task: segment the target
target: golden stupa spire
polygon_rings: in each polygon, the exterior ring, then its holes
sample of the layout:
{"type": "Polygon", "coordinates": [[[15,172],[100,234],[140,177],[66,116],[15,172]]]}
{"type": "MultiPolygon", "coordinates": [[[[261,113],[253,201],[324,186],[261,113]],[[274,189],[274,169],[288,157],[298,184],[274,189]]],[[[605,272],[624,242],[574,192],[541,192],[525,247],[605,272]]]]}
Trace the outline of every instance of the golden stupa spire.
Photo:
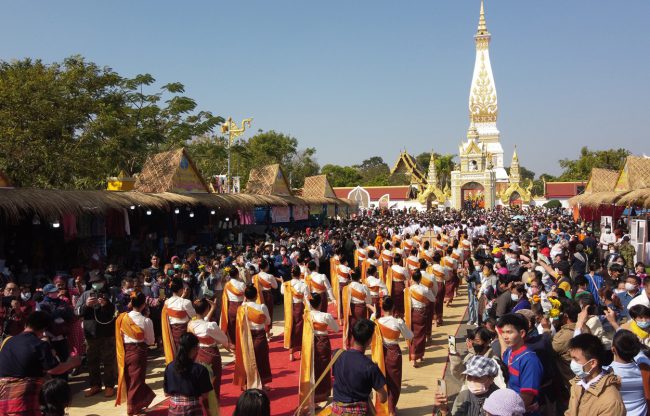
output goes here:
{"type": "Polygon", "coordinates": [[[485,34],[487,33],[487,29],[485,16],[484,9],[484,2],[485,1],[481,0],[480,14],[477,32],[479,34],[485,34]]]}
{"type": "Polygon", "coordinates": [[[514,147],[513,157],[512,158],[513,163],[517,162],[518,164],[518,158],[516,144],[514,147]]]}

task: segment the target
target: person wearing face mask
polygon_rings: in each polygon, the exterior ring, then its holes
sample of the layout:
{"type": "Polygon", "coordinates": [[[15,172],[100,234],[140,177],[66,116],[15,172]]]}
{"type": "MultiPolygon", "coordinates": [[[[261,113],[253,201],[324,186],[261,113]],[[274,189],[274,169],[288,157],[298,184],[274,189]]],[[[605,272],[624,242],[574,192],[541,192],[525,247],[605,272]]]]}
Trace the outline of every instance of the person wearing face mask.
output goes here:
{"type": "Polygon", "coordinates": [[[56,352],[58,357],[62,360],[66,360],[69,356],[70,352],[67,337],[74,315],[73,308],[63,300],[59,299],[59,290],[54,284],[48,284],[43,287],[44,300],[38,304],[38,309],[49,314],[52,319],[52,324],[47,328],[46,333],[52,347],[56,352]]]}
{"type": "MultiPolygon", "coordinates": [[[[474,356],[480,356],[492,359],[499,359],[499,357],[493,350],[491,346],[496,334],[484,327],[479,327],[472,333],[468,333],[469,337],[466,341],[468,353],[463,357],[457,351],[449,354],[450,369],[452,376],[461,382],[465,382],[465,377],[464,372],[467,368],[467,364],[474,356]]],[[[499,369],[499,373],[495,378],[495,382],[498,387],[505,388],[506,386],[502,372],[499,369]]],[[[465,389],[464,385],[461,389],[465,389]]]]}
{"type": "Polygon", "coordinates": [[[131,295],[134,291],[133,279],[129,278],[122,279],[120,292],[116,295],[113,302],[118,313],[123,313],[129,311],[129,305],[131,301],[131,295]]]}
{"type": "Polygon", "coordinates": [[[484,416],[483,407],[485,399],[500,388],[494,382],[496,376],[498,375],[499,367],[493,359],[478,355],[470,358],[467,363],[466,370],[462,373],[466,378],[463,388],[457,396],[454,402],[451,410],[448,409],[447,396],[441,392],[436,392],[434,400],[434,409],[437,409],[436,415],[468,416],[484,416]]]}
{"type": "Polygon", "coordinates": [[[48,375],[54,376],[64,374],[81,364],[81,358],[77,355],[64,362],[57,359],[54,355],[48,342],[42,340],[46,328],[50,326],[51,318],[46,312],[36,311],[29,315],[26,322],[25,330],[21,333],[8,339],[0,351],[0,407],[6,415],[40,415],[39,396],[44,377],[48,375]]]}
{"type": "Polygon", "coordinates": [[[89,370],[89,389],[85,391],[85,396],[90,397],[102,391],[102,382],[105,387],[105,397],[111,397],[115,394],[114,387],[117,380],[116,365],[115,332],[115,307],[111,302],[105,278],[98,270],[92,270],[90,274],[91,289],[84,292],[77,301],[75,308],[75,312],[78,316],[83,318],[84,335],[87,342],[87,363],[89,370]],[[103,364],[103,375],[101,370],[103,364]]]}
{"type": "Polygon", "coordinates": [[[626,415],[626,410],[620,392],[621,381],[611,370],[606,371],[602,368],[605,357],[605,350],[602,343],[596,336],[589,334],[580,334],[570,340],[569,347],[571,359],[570,366],[576,377],[571,381],[571,391],[568,409],[564,415],[569,416],[614,415],[626,415]]]}
{"type": "Polygon", "coordinates": [[[650,308],[640,304],[632,306],[629,310],[629,315],[631,319],[621,326],[617,323],[615,312],[608,310],[605,311],[606,318],[615,330],[623,329],[628,330],[635,334],[643,344],[647,346],[650,345],[650,308]]]}
{"type": "Polygon", "coordinates": [[[628,316],[628,306],[633,299],[638,296],[640,292],[639,290],[640,280],[638,276],[634,275],[628,275],[625,280],[625,291],[617,294],[620,300],[623,307],[623,316],[628,316]]]}
{"type": "Polygon", "coordinates": [[[527,290],[523,284],[519,283],[513,285],[510,291],[511,295],[511,301],[513,302],[514,306],[511,312],[516,312],[523,309],[530,309],[531,305],[527,295],[527,290]]]}

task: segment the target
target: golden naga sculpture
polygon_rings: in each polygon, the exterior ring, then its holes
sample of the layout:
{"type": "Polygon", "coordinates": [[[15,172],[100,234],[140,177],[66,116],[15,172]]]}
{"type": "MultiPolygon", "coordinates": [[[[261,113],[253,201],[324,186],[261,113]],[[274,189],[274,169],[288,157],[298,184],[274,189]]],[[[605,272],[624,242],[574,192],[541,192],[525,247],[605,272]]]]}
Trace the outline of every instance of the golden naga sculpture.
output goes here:
{"type": "Polygon", "coordinates": [[[442,204],[451,197],[451,193],[448,184],[443,191],[438,186],[428,185],[427,186],[424,191],[419,194],[417,198],[418,202],[424,205],[433,195],[436,202],[442,204]]]}
{"type": "Polygon", "coordinates": [[[528,185],[524,188],[521,187],[520,183],[511,183],[508,188],[501,192],[498,196],[501,200],[504,205],[509,205],[512,195],[518,193],[523,203],[527,204],[531,202],[532,196],[532,190],[533,184],[531,180],[528,185]]]}
{"type": "Polygon", "coordinates": [[[247,118],[242,120],[241,127],[238,127],[236,123],[235,123],[230,116],[226,121],[221,127],[221,132],[228,135],[228,147],[232,146],[233,142],[245,132],[246,128],[251,126],[253,118],[247,118]]]}

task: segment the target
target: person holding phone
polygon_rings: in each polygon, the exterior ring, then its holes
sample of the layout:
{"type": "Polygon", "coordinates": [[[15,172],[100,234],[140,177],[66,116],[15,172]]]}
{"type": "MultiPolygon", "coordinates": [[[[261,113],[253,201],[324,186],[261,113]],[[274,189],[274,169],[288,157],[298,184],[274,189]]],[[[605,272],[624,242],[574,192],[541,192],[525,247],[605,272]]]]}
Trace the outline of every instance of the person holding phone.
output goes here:
{"type": "MultiPolygon", "coordinates": [[[[481,416],[484,414],[482,410],[485,400],[495,391],[500,388],[493,381],[498,374],[499,368],[495,361],[487,357],[475,355],[467,362],[467,366],[463,374],[466,378],[464,387],[457,396],[450,411],[449,407],[446,388],[439,388],[434,397],[434,415],[471,416],[481,416]]],[[[445,386],[444,380],[438,380],[443,382],[441,386],[445,386]]]]}

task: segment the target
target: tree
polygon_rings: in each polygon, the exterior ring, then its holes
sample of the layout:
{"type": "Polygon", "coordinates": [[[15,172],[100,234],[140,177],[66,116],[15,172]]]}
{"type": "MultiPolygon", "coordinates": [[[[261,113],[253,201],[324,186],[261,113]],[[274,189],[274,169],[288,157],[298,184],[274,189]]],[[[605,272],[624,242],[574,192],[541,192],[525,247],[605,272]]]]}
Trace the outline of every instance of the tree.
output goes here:
{"type": "Polygon", "coordinates": [[[563,181],[568,181],[589,180],[592,168],[601,168],[614,170],[618,170],[622,169],[626,159],[630,154],[628,150],[620,148],[616,149],[611,149],[599,151],[592,151],[586,146],[580,149],[579,158],[574,160],[568,159],[563,159],[558,161],[564,172],[559,176],[558,180],[563,181]]]}
{"type": "MultiPolygon", "coordinates": [[[[522,183],[527,184],[531,181],[534,181],[536,174],[532,171],[520,165],[519,170],[520,176],[522,180],[522,183]]],[[[506,167],[505,169],[508,175],[510,175],[510,167],[506,167]]]]}
{"type": "Polygon", "coordinates": [[[356,168],[348,166],[343,166],[331,164],[325,164],[321,170],[321,174],[327,174],[328,180],[333,187],[352,187],[360,185],[362,180],[362,176],[356,168]]]}
{"type": "Polygon", "coordinates": [[[105,186],[106,178],[124,170],[128,173],[138,172],[149,154],[182,145],[192,138],[211,132],[223,119],[208,112],[195,112],[196,104],[192,99],[182,95],[184,89],[181,83],[164,84],[158,93],[146,94],[145,90],[154,84],[155,80],[150,74],[139,75],[131,79],[124,78],[108,67],[101,67],[78,56],[74,56],[48,66],[39,60],[26,59],[12,62],[0,62],[0,169],[4,170],[17,186],[48,188],[96,188],[105,186]]]}
{"type": "MultiPolygon", "coordinates": [[[[437,177],[438,179],[438,185],[440,189],[444,189],[446,186],[451,184],[451,173],[454,169],[454,160],[456,156],[452,154],[448,154],[442,155],[434,152],[434,157],[437,177]]],[[[429,152],[423,152],[416,156],[416,162],[425,176],[427,175],[430,163],[431,153],[429,152]]]]}
{"type": "Polygon", "coordinates": [[[388,165],[384,162],[382,157],[374,156],[364,160],[360,165],[354,167],[359,171],[359,172],[362,177],[362,184],[366,186],[384,186],[389,184],[390,169],[388,165]]]}
{"type": "Polygon", "coordinates": [[[314,158],[316,152],[316,148],[309,148],[296,152],[287,165],[287,169],[286,173],[289,177],[290,185],[294,188],[299,188],[303,186],[306,177],[317,175],[319,173],[320,167],[314,158]]]}

